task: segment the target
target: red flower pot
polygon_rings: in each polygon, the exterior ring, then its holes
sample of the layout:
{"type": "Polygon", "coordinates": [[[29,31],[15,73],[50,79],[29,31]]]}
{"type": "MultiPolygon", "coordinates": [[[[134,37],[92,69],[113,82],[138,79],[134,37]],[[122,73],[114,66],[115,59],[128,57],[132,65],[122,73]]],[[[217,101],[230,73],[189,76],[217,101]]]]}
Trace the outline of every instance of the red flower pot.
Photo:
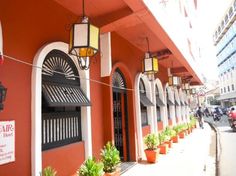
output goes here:
{"type": "Polygon", "coordinates": [[[186,137],[185,136],[185,132],[183,131],[179,133],[179,137],[182,138],[186,137]]]}
{"type": "Polygon", "coordinates": [[[147,157],[147,162],[151,163],[155,163],[157,160],[160,150],[158,147],[156,150],[150,150],[146,149],[145,151],[146,159],[147,157]]]}
{"type": "Polygon", "coordinates": [[[177,135],[173,137],[172,136],[173,143],[178,143],[179,141],[179,136],[177,135]]]}
{"type": "Polygon", "coordinates": [[[158,148],[160,148],[160,153],[163,154],[167,154],[168,150],[168,144],[164,144],[166,143],[159,145],[158,148]]]}

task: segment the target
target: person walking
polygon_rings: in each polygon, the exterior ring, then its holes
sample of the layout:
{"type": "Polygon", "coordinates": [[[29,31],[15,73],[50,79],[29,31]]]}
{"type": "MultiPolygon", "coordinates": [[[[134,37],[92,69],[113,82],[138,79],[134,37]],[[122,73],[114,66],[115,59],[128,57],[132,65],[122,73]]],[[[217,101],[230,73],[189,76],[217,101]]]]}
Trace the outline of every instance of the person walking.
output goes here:
{"type": "Polygon", "coordinates": [[[203,125],[203,113],[200,106],[199,105],[198,111],[197,109],[196,114],[198,117],[199,126],[203,129],[204,128],[203,125]]]}

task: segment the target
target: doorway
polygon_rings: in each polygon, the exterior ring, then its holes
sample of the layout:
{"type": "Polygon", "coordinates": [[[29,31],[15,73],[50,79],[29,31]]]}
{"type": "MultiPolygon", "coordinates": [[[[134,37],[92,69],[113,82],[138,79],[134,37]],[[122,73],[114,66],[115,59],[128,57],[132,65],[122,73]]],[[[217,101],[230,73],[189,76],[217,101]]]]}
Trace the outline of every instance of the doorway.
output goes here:
{"type": "Polygon", "coordinates": [[[112,79],[113,87],[113,114],[114,134],[114,142],[116,147],[119,151],[120,153],[121,161],[128,161],[130,160],[129,149],[129,145],[128,122],[127,103],[127,99],[126,86],[125,81],[121,72],[117,69],[116,70],[113,75],[112,79]]]}

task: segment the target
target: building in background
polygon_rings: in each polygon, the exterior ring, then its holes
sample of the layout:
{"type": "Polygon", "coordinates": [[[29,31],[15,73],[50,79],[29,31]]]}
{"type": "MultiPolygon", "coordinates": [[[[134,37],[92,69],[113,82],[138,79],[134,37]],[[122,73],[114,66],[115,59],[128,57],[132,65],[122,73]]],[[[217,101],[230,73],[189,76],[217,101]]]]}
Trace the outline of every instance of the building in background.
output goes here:
{"type": "Polygon", "coordinates": [[[221,101],[221,105],[225,107],[228,107],[232,105],[235,105],[236,101],[236,20],[235,22],[236,16],[236,0],[234,0],[231,5],[227,10],[223,18],[219,20],[219,24],[217,27],[213,36],[214,42],[216,48],[217,64],[219,73],[220,93],[220,97],[217,99],[221,101]]]}

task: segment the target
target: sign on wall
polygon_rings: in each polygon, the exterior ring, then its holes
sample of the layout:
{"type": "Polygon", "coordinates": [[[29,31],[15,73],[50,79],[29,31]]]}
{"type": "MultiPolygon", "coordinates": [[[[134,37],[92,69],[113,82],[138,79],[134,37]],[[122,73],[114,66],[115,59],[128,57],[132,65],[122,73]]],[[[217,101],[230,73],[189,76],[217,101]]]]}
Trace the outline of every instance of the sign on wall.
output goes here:
{"type": "Polygon", "coordinates": [[[15,161],[15,121],[0,121],[0,165],[15,161]]]}

